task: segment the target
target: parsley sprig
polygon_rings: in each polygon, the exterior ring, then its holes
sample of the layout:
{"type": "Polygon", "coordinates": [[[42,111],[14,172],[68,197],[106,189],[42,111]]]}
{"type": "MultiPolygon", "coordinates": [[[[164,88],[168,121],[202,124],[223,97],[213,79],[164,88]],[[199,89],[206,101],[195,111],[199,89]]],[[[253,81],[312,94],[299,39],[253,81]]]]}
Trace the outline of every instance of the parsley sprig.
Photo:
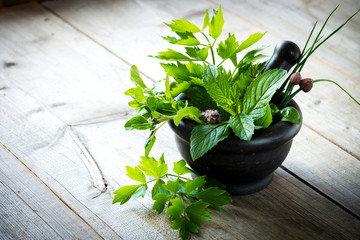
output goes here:
{"type": "Polygon", "coordinates": [[[140,184],[137,184],[124,186],[114,192],[115,196],[113,202],[123,204],[132,198],[135,199],[145,196],[147,190],[152,186],[151,192],[151,196],[154,201],[152,208],[161,214],[167,206],[166,213],[171,220],[171,228],[179,230],[179,237],[183,239],[189,239],[192,233],[197,233],[200,226],[206,222],[211,220],[211,216],[209,215],[210,209],[216,210],[220,210],[220,207],[231,202],[230,195],[223,189],[225,186],[213,180],[208,181],[206,176],[199,176],[192,180],[185,176],[194,172],[190,168],[186,167],[186,162],[182,160],[175,162],[171,173],[165,161],[163,154],[158,161],[153,157],[148,157],[142,156],[140,164],[134,167],[126,166],[127,172],[127,176],[140,184]]]}

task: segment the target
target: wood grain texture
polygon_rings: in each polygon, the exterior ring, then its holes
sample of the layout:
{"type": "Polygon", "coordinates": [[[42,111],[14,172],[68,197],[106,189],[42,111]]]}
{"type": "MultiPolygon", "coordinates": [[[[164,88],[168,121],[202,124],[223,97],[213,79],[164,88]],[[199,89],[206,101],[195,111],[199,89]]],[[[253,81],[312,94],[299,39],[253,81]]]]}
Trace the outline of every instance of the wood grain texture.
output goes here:
{"type": "Polygon", "coordinates": [[[12,239],[91,239],[102,239],[82,218],[65,204],[35,175],[24,165],[10,153],[0,144],[0,176],[1,188],[4,192],[1,194],[6,198],[0,198],[1,202],[1,220],[7,222],[0,229],[0,235],[1,239],[7,238],[12,239]],[[19,229],[18,232],[14,229],[19,229]],[[16,209],[11,208],[16,207],[16,209]]]}

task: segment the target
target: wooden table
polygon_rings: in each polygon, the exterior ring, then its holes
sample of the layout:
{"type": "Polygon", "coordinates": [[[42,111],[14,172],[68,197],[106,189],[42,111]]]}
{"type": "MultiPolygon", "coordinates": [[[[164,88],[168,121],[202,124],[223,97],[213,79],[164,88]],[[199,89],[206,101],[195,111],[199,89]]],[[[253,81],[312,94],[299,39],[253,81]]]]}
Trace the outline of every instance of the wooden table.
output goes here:
{"type": "MultiPolygon", "coordinates": [[[[146,56],[165,49],[169,46],[158,36],[171,34],[163,22],[184,18],[201,25],[204,10],[217,8],[220,1],[201,0],[169,1],[160,0],[150,1],[141,0],[105,1],[69,0],[27,4],[0,10],[0,239],[177,239],[177,231],[169,228],[170,223],[165,214],[159,215],[151,210],[152,202],[149,195],[121,206],[111,204],[114,190],[121,186],[134,183],[125,174],[125,165],[136,165],[143,150],[143,144],[149,132],[125,131],[123,125],[135,113],[126,105],[129,99],[122,93],[131,86],[129,75],[130,65],[136,64],[148,83],[165,77],[157,61],[146,56]]],[[[211,213],[213,220],[204,226],[194,239],[360,239],[360,108],[335,86],[327,83],[317,83],[311,93],[299,94],[296,98],[303,111],[304,123],[283,166],[276,171],[273,181],[268,188],[256,194],[233,197],[233,202],[220,211],[211,213]]],[[[273,46],[285,39],[292,40],[302,47],[316,19],[322,24],[328,13],[336,6],[337,1],[278,0],[274,1],[228,1],[221,1],[225,19],[224,36],[230,31],[243,41],[250,33],[268,31],[260,44],[269,43],[273,46]]],[[[304,77],[335,79],[356,98],[360,100],[360,15],[358,15],[314,54],[302,73],[304,77]]],[[[171,131],[167,127],[160,131],[154,151],[155,157],[164,152],[169,163],[180,159],[171,131]]],[[[360,7],[359,0],[345,0],[330,21],[326,33],[340,25],[360,7]]],[[[271,55],[273,47],[266,51],[271,55]]]]}

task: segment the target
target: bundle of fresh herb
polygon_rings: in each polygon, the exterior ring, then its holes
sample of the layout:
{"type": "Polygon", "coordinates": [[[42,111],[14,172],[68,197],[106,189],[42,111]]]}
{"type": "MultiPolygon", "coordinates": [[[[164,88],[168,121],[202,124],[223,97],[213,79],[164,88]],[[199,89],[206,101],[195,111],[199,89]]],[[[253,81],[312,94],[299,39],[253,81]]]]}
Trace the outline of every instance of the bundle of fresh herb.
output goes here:
{"type": "Polygon", "coordinates": [[[114,192],[116,194],[113,202],[123,204],[131,198],[144,197],[149,184],[155,182],[151,191],[151,196],[154,201],[153,209],[161,213],[167,204],[166,214],[173,220],[171,227],[180,231],[179,238],[188,239],[191,232],[197,232],[200,225],[211,219],[208,208],[217,209],[231,201],[228,193],[219,184],[210,187],[204,175],[191,180],[183,176],[193,171],[187,167],[184,160],[174,163],[173,173],[169,172],[163,156],[157,161],[149,154],[156,140],[155,136],[158,129],[171,119],[177,126],[182,119],[191,119],[198,123],[191,133],[191,156],[194,161],[201,157],[218,143],[226,138],[233,132],[242,140],[250,141],[256,130],[269,127],[273,123],[274,117],[278,115],[280,120],[298,124],[302,121],[296,109],[286,105],[300,91],[310,91],[313,83],[323,81],[334,82],[326,79],[301,79],[300,73],[310,55],[322,44],[345,25],[358,11],[343,24],[323,40],[321,34],[328,20],[337,7],[330,14],[310,47],[306,48],[316,26],[312,30],[298,61],[291,74],[282,69],[264,70],[267,65],[267,61],[258,62],[266,56],[260,53],[266,46],[262,46],[243,53],[243,52],[261,39],[265,33],[254,33],[242,42],[238,42],[234,34],[229,34],[227,38],[216,45],[224,24],[223,13],[220,6],[211,17],[206,9],[202,29],[184,19],[174,20],[168,25],[177,37],[162,37],[171,44],[184,47],[183,52],[176,51],[170,48],[153,57],[162,60],[161,65],[165,71],[167,77],[155,83],[153,87],[146,86],[136,66],[132,66],[130,77],[135,86],[124,93],[133,99],[128,105],[136,110],[136,115],[125,123],[125,130],[150,130],[150,134],[145,143],[145,156],[141,157],[140,165],[135,167],[127,167],[127,175],[140,184],[125,186],[114,192]],[[231,62],[233,66],[229,71],[223,65],[225,61],[231,62]],[[293,87],[298,84],[300,88],[293,92],[293,87]]]}

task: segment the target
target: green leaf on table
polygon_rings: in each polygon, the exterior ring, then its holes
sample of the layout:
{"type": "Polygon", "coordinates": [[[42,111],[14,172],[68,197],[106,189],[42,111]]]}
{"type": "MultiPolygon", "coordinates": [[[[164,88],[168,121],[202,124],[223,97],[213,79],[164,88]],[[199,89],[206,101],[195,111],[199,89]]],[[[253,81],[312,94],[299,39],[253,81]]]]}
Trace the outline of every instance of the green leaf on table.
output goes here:
{"type": "Polygon", "coordinates": [[[224,190],[220,189],[216,187],[212,187],[204,190],[196,194],[196,198],[205,202],[209,204],[209,208],[216,210],[220,210],[220,207],[229,203],[232,201],[230,196],[229,193],[224,190]]]}
{"type": "MultiPolygon", "coordinates": [[[[229,32],[229,35],[225,42],[221,41],[218,46],[217,51],[219,56],[224,60],[229,58],[235,54],[239,44],[236,40],[235,36],[233,33],[232,36],[229,32]]],[[[236,63],[233,64],[236,65],[236,63]]]]}
{"type": "Polygon", "coordinates": [[[172,20],[172,23],[168,24],[169,23],[164,23],[172,29],[172,32],[183,33],[189,32],[194,33],[201,32],[201,30],[194,24],[184,19],[179,19],[181,20],[172,20]]]}
{"type": "Polygon", "coordinates": [[[244,95],[242,112],[250,116],[255,120],[260,118],[265,115],[267,106],[276,90],[281,86],[286,77],[287,71],[283,70],[274,69],[266,72],[258,77],[253,81],[251,83],[248,87],[244,95]]]}
{"type": "Polygon", "coordinates": [[[176,51],[169,48],[168,49],[167,51],[159,52],[158,55],[154,56],[150,56],[161,60],[170,61],[188,61],[193,60],[181,53],[176,51]]]}
{"type": "Polygon", "coordinates": [[[289,106],[280,110],[280,114],[282,117],[281,121],[287,121],[299,125],[301,121],[301,117],[299,113],[294,107],[289,106]]]}
{"type": "Polygon", "coordinates": [[[209,13],[207,8],[205,11],[205,14],[203,22],[203,26],[202,31],[204,31],[204,29],[210,24],[209,13]]]}
{"type": "Polygon", "coordinates": [[[205,180],[206,176],[198,176],[200,177],[196,177],[194,180],[190,180],[190,179],[186,181],[184,189],[185,193],[191,194],[189,193],[191,193],[197,189],[201,187],[205,184],[206,181],[205,180]]]}
{"type": "Polygon", "coordinates": [[[141,77],[140,76],[137,66],[133,65],[132,64],[130,71],[130,77],[133,83],[137,86],[139,86],[144,89],[147,89],[147,87],[144,83],[141,77]]]}
{"type": "Polygon", "coordinates": [[[230,117],[229,122],[229,124],[236,136],[243,140],[250,141],[252,136],[254,133],[254,121],[251,116],[242,113],[230,117]]]}
{"type": "Polygon", "coordinates": [[[177,65],[172,63],[171,64],[167,64],[161,63],[160,64],[164,69],[166,73],[167,73],[172,77],[178,82],[187,81],[189,80],[190,74],[185,64],[180,64],[182,63],[177,62],[177,65]]]}
{"type": "Polygon", "coordinates": [[[230,132],[230,128],[228,124],[219,124],[215,125],[200,125],[194,128],[191,133],[190,142],[190,150],[191,156],[194,161],[202,156],[211,149],[219,142],[223,140],[229,136],[230,132]]]}
{"type": "Polygon", "coordinates": [[[178,111],[176,116],[175,116],[173,120],[174,120],[175,125],[178,126],[181,120],[186,117],[187,118],[194,119],[192,120],[198,119],[201,115],[201,111],[197,108],[192,106],[188,106],[184,108],[183,108],[178,111]]]}
{"type": "Polygon", "coordinates": [[[256,120],[255,121],[255,127],[261,128],[265,128],[269,127],[272,122],[272,113],[270,105],[268,104],[266,108],[266,112],[264,116],[256,120]]]}
{"type": "Polygon", "coordinates": [[[142,186],[144,184],[141,184],[137,185],[132,185],[124,186],[117,190],[113,192],[115,195],[112,204],[119,202],[120,204],[121,205],[127,202],[131,197],[138,189],[138,188],[142,186]]]}
{"type": "Polygon", "coordinates": [[[146,191],[148,188],[146,184],[142,185],[132,196],[132,199],[135,200],[140,197],[144,197],[146,193],[146,191]]]}
{"type": "Polygon", "coordinates": [[[183,217],[178,217],[172,221],[172,225],[170,227],[174,229],[179,229],[179,233],[178,237],[182,239],[182,240],[186,240],[190,239],[190,233],[192,232],[197,233],[199,227],[195,224],[188,220],[187,218],[183,217]]]}
{"type": "Polygon", "coordinates": [[[136,115],[125,123],[125,130],[134,130],[132,129],[145,130],[151,128],[151,126],[152,124],[148,122],[147,118],[144,118],[146,117],[140,115],[136,115]]]}
{"type": "Polygon", "coordinates": [[[156,161],[153,157],[148,157],[142,156],[140,157],[142,160],[140,162],[139,168],[144,171],[147,176],[158,178],[162,177],[163,175],[167,173],[168,169],[167,164],[156,161]]]}
{"type": "Polygon", "coordinates": [[[146,178],[143,172],[136,166],[134,167],[126,166],[127,173],[126,175],[130,177],[132,179],[139,182],[144,183],[146,182],[146,178]]]}
{"type": "Polygon", "coordinates": [[[170,196],[164,193],[160,193],[153,197],[153,198],[155,201],[153,205],[152,209],[157,211],[159,214],[163,211],[167,201],[168,201],[169,197],[170,196]]]}
{"type": "Polygon", "coordinates": [[[173,171],[178,175],[182,175],[190,173],[193,173],[193,171],[187,167],[186,166],[186,162],[183,160],[181,160],[177,162],[174,162],[174,166],[173,171]]]}
{"type": "Polygon", "coordinates": [[[164,188],[165,184],[165,182],[161,179],[159,179],[159,181],[158,179],[152,189],[151,194],[152,194],[152,198],[155,199],[155,196],[158,194],[163,193],[161,194],[166,194],[166,195],[170,194],[170,192],[164,188]]]}
{"type": "Polygon", "coordinates": [[[221,35],[222,29],[224,24],[223,13],[221,9],[221,5],[220,4],[218,11],[214,11],[215,15],[213,16],[209,25],[209,32],[210,36],[214,39],[216,39],[221,35]]]}
{"type": "Polygon", "coordinates": [[[170,205],[166,213],[167,214],[169,218],[174,219],[178,218],[183,213],[185,209],[184,208],[184,204],[182,200],[180,198],[176,197],[176,198],[170,200],[170,205]]]}
{"type": "Polygon", "coordinates": [[[168,180],[168,181],[164,187],[166,190],[172,193],[176,193],[181,189],[182,185],[180,183],[179,179],[174,180],[176,181],[168,180]]]}
{"type": "Polygon", "coordinates": [[[264,36],[266,32],[262,33],[259,32],[252,34],[244,41],[243,41],[237,49],[236,52],[240,52],[256,43],[257,42],[264,36]]]}
{"type": "Polygon", "coordinates": [[[225,71],[222,67],[218,69],[216,66],[209,64],[204,71],[204,86],[207,92],[217,104],[232,115],[236,114],[234,110],[231,108],[237,99],[233,99],[232,91],[231,78],[225,71]]]}
{"type": "Polygon", "coordinates": [[[188,217],[191,222],[198,226],[200,226],[207,221],[211,220],[211,218],[209,214],[210,211],[207,208],[210,204],[206,202],[200,201],[198,201],[193,203],[185,209],[186,213],[188,217]]]}

